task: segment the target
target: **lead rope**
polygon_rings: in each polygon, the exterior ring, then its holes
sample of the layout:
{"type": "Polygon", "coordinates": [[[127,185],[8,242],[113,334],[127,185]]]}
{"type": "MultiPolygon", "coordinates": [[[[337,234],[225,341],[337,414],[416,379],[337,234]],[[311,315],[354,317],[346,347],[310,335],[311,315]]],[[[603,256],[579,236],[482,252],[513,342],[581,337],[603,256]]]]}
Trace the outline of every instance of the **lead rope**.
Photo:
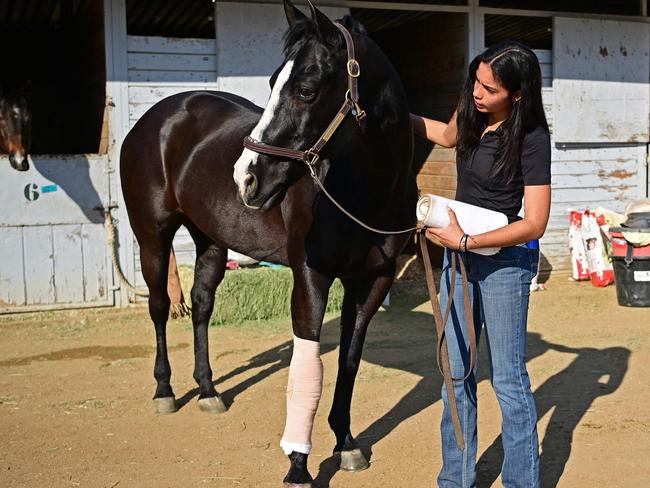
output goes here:
{"type": "Polygon", "coordinates": [[[470,365],[465,375],[459,379],[452,376],[447,343],[445,335],[445,329],[451,310],[455,288],[455,275],[451,281],[448,302],[443,316],[438,298],[429,254],[426,242],[426,228],[419,226],[397,231],[387,231],[374,228],[362,222],[349,212],[331,196],[315,173],[312,164],[306,163],[315,182],[334,205],[352,220],[364,228],[376,233],[390,235],[410,232],[417,230],[426,273],[426,279],[436,327],[437,339],[437,361],[438,369],[442,374],[447,396],[457,446],[462,452],[466,446],[462,427],[460,420],[453,381],[466,381],[474,371],[476,359],[476,335],[469,293],[468,281],[464,262],[457,252],[452,251],[451,268],[455,274],[457,258],[459,263],[462,279],[463,303],[465,314],[466,327],[469,340],[470,358],[470,365]]]}
{"type": "Polygon", "coordinates": [[[406,229],[394,231],[381,230],[368,225],[357,218],[348,211],[331,196],[315,173],[313,165],[306,163],[309,169],[311,176],[318,186],[330,201],[343,213],[352,220],[362,227],[368,230],[379,234],[390,235],[402,234],[411,232],[420,228],[419,226],[413,227],[406,229]]]}
{"type": "Polygon", "coordinates": [[[454,389],[453,381],[464,381],[473,373],[476,360],[476,336],[469,294],[469,290],[466,270],[462,258],[456,251],[452,251],[451,258],[451,269],[455,274],[457,260],[458,260],[462,278],[463,298],[467,332],[469,338],[470,364],[467,372],[463,378],[454,378],[451,372],[447,342],[445,335],[446,324],[452,307],[455,288],[455,276],[451,280],[446,309],[443,315],[437,296],[437,292],[425,235],[425,230],[421,229],[418,236],[425,268],[425,272],[430,300],[432,306],[437,335],[437,361],[438,367],[442,374],[446,393],[457,446],[462,451],[466,447],[454,389]]]}
{"type": "Polygon", "coordinates": [[[115,224],[111,214],[110,209],[104,209],[105,227],[106,227],[108,244],[110,250],[113,267],[116,274],[120,282],[131,292],[136,296],[145,297],[149,297],[149,293],[147,292],[140,291],[133,285],[129,282],[121,268],[117,255],[116,246],[116,233],[115,224]]]}

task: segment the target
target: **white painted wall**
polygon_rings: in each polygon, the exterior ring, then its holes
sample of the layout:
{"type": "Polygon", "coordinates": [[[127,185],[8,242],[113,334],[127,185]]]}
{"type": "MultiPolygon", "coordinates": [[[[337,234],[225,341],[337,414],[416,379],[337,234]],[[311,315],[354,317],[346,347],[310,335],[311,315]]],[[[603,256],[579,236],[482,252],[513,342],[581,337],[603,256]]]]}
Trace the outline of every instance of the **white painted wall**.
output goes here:
{"type": "MultiPolygon", "coordinates": [[[[282,38],[288,26],[282,4],[263,4],[216,2],[217,58],[218,90],[235,93],[251,100],[259,106],[265,106],[270,95],[269,78],[283,61],[282,50],[283,45],[282,38]]],[[[349,9],[324,7],[319,9],[331,19],[337,19],[349,13],[349,9]]],[[[308,12],[307,8],[300,6],[303,11],[308,12]]]]}
{"type": "Polygon", "coordinates": [[[554,106],[556,125],[556,141],[570,143],[619,143],[648,142],[650,138],[649,114],[650,110],[650,24],[644,23],[589,19],[575,19],[555,17],[553,30],[554,54],[554,106]]]}
{"type": "Polygon", "coordinates": [[[127,49],[129,116],[129,122],[131,127],[152,105],[166,97],[183,91],[207,89],[213,90],[217,89],[216,48],[214,39],[186,39],[159,37],[127,36],[127,49]]]}

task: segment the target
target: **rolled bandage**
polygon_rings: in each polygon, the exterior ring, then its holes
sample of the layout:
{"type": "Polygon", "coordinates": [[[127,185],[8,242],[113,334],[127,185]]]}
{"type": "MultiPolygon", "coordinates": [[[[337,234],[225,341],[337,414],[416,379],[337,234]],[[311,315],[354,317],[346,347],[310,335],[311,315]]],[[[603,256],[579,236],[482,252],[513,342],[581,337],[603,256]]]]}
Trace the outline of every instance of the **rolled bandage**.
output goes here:
{"type": "Polygon", "coordinates": [[[292,451],[309,454],[311,447],[311,435],[315,416],[322,391],[323,375],[323,367],[320,355],[320,342],[301,339],[293,335],[293,351],[289,369],[289,376],[287,390],[287,415],[284,433],[279,445],[288,456],[292,451]]]}
{"type": "MultiPolygon", "coordinates": [[[[418,201],[416,207],[416,214],[418,221],[427,227],[439,228],[448,226],[450,222],[447,205],[455,212],[459,224],[465,233],[472,235],[480,234],[506,226],[508,222],[507,216],[502,213],[462,202],[431,194],[425,194],[418,201]]],[[[499,247],[474,249],[469,252],[485,255],[494,255],[501,249],[499,247]]]]}

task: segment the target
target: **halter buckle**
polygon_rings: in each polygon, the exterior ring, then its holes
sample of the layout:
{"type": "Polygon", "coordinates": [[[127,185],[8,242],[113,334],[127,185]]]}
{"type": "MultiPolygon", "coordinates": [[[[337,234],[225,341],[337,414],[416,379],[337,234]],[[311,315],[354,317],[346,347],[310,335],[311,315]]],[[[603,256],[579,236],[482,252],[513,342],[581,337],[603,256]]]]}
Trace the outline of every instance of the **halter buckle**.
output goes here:
{"type": "Polygon", "coordinates": [[[358,78],[360,75],[360,66],[356,59],[349,59],[347,63],[347,71],[350,77],[354,78],[358,78]]]}
{"type": "Polygon", "coordinates": [[[304,162],[309,168],[313,175],[313,170],[320,157],[320,155],[312,149],[308,149],[305,153],[305,158],[304,162]]]}

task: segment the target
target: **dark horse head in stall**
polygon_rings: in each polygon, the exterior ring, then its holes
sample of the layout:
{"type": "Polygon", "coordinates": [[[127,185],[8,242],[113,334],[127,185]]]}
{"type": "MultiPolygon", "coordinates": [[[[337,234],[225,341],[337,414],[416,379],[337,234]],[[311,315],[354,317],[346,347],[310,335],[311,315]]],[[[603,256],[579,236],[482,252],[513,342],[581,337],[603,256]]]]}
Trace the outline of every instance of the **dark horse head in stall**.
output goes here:
{"type": "Polygon", "coordinates": [[[18,171],[25,171],[29,169],[28,156],[31,144],[31,131],[30,84],[26,83],[17,88],[12,88],[7,85],[0,84],[0,154],[8,154],[11,166],[18,171]]]}

